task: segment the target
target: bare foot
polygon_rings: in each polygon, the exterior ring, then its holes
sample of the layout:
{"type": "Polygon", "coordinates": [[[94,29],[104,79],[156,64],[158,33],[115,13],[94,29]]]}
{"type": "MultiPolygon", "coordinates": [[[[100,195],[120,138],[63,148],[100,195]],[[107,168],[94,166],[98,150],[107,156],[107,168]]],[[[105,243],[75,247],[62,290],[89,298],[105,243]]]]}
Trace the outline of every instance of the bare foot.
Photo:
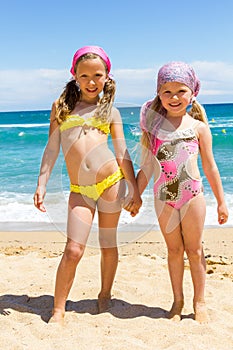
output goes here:
{"type": "Polygon", "coordinates": [[[204,323],[208,323],[208,315],[205,302],[204,301],[200,301],[198,302],[194,302],[194,312],[195,316],[194,317],[196,321],[203,324],[204,323]]]}
{"type": "Polygon", "coordinates": [[[62,326],[64,325],[64,319],[65,313],[63,311],[57,310],[58,311],[53,311],[52,317],[49,319],[48,323],[51,324],[58,324],[62,326]]]}
{"type": "Polygon", "coordinates": [[[99,313],[107,312],[111,307],[112,306],[111,297],[102,297],[98,296],[98,309],[99,313]]]}
{"type": "Polygon", "coordinates": [[[179,322],[181,319],[181,313],[184,305],[184,301],[182,300],[178,301],[175,301],[173,302],[171,310],[170,310],[168,318],[172,320],[172,321],[179,322]]]}

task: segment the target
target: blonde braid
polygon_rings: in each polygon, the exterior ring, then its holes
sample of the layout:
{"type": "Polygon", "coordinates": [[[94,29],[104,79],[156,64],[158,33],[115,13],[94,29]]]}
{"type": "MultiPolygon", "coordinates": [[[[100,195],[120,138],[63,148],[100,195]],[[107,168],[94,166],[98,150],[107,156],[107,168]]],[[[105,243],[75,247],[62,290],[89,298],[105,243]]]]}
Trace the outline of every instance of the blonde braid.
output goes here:
{"type": "Polygon", "coordinates": [[[112,78],[108,77],[108,79],[105,84],[103,91],[103,95],[99,100],[96,112],[96,117],[101,119],[103,122],[110,121],[109,119],[111,112],[111,110],[114,100],[116,88],[116,84],[114,80],[112,78]]]}
{"type": "Polygon", "coordinates": [[[76,84],[76,81],[73,79],[67,83],[62,93],[56,102],[56,115],[55,117],[59,125],[60,124],[61,124],[75,107],[76,103],[80,100],[80,95],[81,97],[80,91],[76,84]]]}

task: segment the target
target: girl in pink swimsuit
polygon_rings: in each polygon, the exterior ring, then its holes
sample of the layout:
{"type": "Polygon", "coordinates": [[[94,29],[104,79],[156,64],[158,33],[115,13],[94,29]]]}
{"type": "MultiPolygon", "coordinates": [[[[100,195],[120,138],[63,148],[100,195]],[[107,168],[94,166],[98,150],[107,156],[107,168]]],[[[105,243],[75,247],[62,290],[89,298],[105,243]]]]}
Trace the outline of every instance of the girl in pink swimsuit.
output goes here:
{"type": "Polygon", "coordinates": [[[174,320],[180,320],[184,302],[183,285],[184,263],[184,252],[186,253],[189,261],[194,291],[193,302],[195,319],[201,323],[207,322],[208,318],[205,304],[204,293],[206,269],[202,243],[202,237],[206,210],[206,206],[203,194],[203,189],[197,162],[198,154],[200,153],[204,172],[216,198],[219,224],[225,223],[228,218],[228,211],[224,199],[223,189],[219,173],[212,152],[212,141],[211,134],[203,107],[195,100],[199,91],[200,83],[192,67],[182,62],[172,62],[163,66],[158,72],[157,87],[157,96],[151,101],[146,102],[141,109],[140,123],[142,131],[142,162],[140,170],[137,176],[137,181],[140,194],[144,191],[150,179],[154,174],[154,195],[155,209],[161,230],[168,248],[168,264],[174,300],[168,317],[174,320]],[[187,107],[191,102],[191,109],[187,113],[187,107]]]}

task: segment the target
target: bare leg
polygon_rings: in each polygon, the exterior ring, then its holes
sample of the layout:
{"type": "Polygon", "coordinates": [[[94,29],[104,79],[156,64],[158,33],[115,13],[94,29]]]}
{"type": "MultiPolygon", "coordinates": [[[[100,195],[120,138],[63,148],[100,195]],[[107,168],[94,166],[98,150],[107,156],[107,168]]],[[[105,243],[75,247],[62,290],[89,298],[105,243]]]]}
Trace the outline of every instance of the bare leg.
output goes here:
{"type": "Polygon", "coordinates": [[[101,290],[99,294],[98,295],[98,308],[100,313],[103,312],[107,311],[111,306],[111,293],[112,287],[116,272],[118,263],[118,252],[117,247],[113,248],[101,248],[101,290]]]}
{"type": "Polygon", "coordinates": [[[90,230],[94,215],[95,209],[87,204],[87,203],[79,194],[71,193],[70,195],[68,216],[67,231],[68,235],[67,242],[63,256],[58,268],[57,272],[55,290],[53,314],[49,322],[55,322],[62,323],[65,313],[65,306],[68,295],[73,283],[77,266],[84,252],[86,243],[90,230]]]}
{"type": "Polygon", "coordinates": [[[180,223],[180,218],[179,211],[164,203],[156,199],[155,202],[155,208],[158,218],[159,224],[167,246],[168,254],[168,266],[171,283],[173,292],[174,300],[172,307],[169,313],[169,318],[175,321],[179,321],[181,318],[181,313],[184,305],[183,286],[184,262],[184,246],[180,223]]]}
{"type": "Polygon", "coordinates": [[[68,295],[74,280],[77,265],[83,255],[85,247],[69,239],[68,239],[64,253],[61,261],[58,268],[57,273],[55,289],[54,303],[53,314],[49,322],[54,322],[63,323],[63,319],[65,315],[65,306],[68,295]]]}
{"type": "MultiPolygon", "coordinates": [[[[98,295],[98,306],[99,312],[104,312],[108,310],[111,306],[111,292],[117,268],[118,262],[118,252],[116,236],[117,232],[117,227],[121,211],[118,193],[119,189],[120,183],[119,183],[105,191],[104,195],[98,203],[99,215],[99,239],[101,250],[101,289],[98,295]],[[108,201],[112,200],[112,202],[108,201]]],[[[124,186],[122,190],[124,192],[124,186]]]]}
{"type": "Polygon", "coordinates": [[[182,219],[182,225],[184,240],[185,248],[189,261],[191,274],[193,283],[194,293],[193,303],[194,307],[195,318],[198,322],[202,323],[207,322],[207,312],[205,304],[204,294],[205,290],[206,270],[206,266],[202,244],[202,239],[205,216],[206,209],[205,204],[205,200],[202,194],[201,194],[190,201],[187,208],[182,208],[181,212],[185,210],[185,213],[182,219]]]}

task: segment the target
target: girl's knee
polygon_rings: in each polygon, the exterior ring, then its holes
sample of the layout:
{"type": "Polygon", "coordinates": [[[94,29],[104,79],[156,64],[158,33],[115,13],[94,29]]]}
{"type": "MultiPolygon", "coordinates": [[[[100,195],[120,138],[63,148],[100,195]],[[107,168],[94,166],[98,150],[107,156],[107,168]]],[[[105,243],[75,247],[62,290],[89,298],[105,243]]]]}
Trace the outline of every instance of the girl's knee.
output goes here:
{"type": "Polygon", "coordinates": [[[203,251],[202,247],[199,247],[195,249],[191,248],[186,248],[186,253],[189,260],[201,260],[203,256],[203,251]]]}
{"type": "Polygon", "coordinates": [[[178,256],[183,256],[184,254],[184,247],[182,246],[178,246],[176,247],[168,247],[168,254],[170,257],[173,256],[177,257],[178,256]]]}
{"type": "Polygon", "coordinates": [[[78,263],[83,255],[84,254],[85,246],[76,243],[74,244],[67,244],[67,245],[64,252],[64,258],[70,262],[78,263]]]}

